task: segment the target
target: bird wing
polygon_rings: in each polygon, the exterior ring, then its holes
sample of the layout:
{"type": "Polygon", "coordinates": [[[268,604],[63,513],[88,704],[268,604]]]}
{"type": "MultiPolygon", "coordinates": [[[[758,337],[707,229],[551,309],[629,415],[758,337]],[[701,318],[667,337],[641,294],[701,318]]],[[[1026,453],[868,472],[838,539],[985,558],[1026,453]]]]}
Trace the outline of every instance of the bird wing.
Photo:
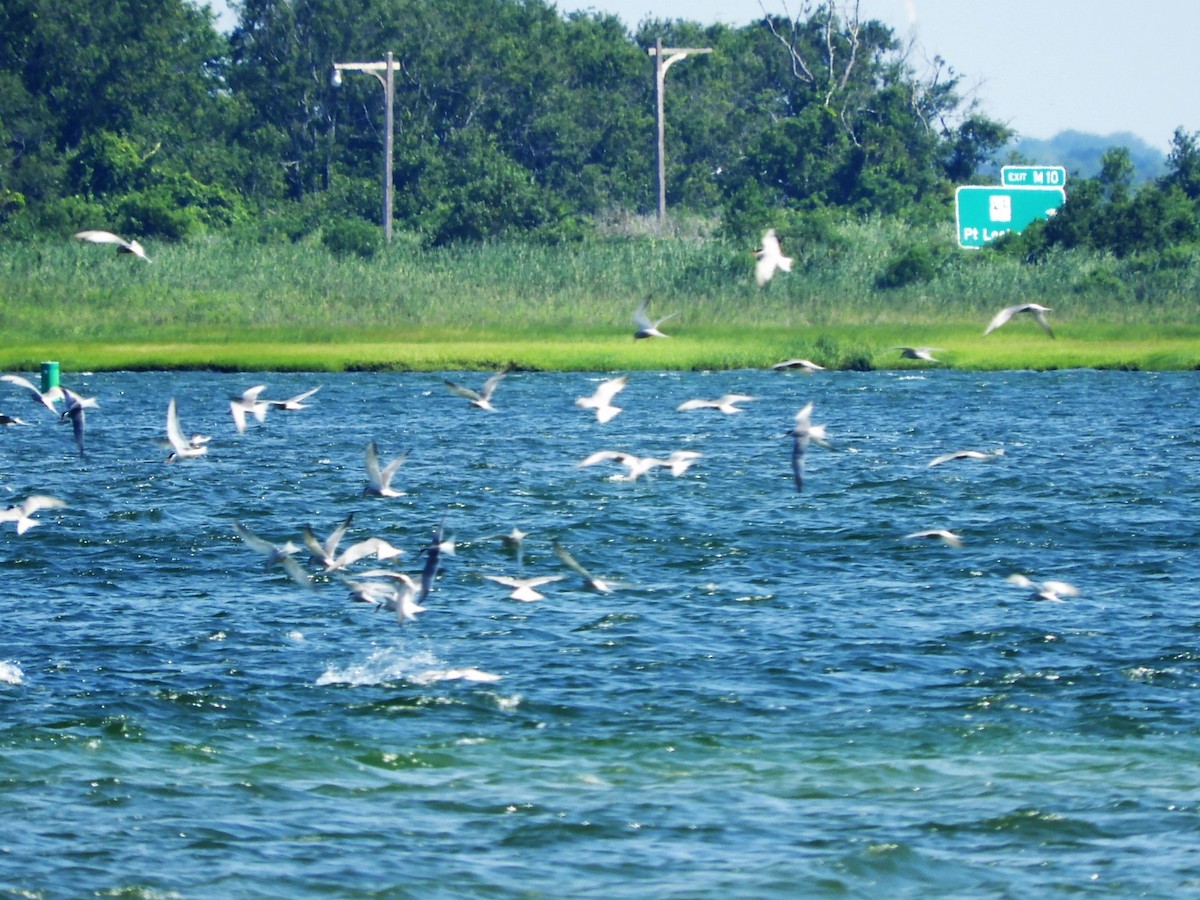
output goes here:
{"type": "Polygon", "coordinates": [[[366,447],[365,454],[365,464],[369,485],[373,488],[378,489],[383,486],[378,458],[377,447],[375,442],[371,440],[366,447]]]}
{"type": "Polygon", "coordinates": [[[1039,325],[1046,333],[1050,338],[1054,339],[1054,335],[1042,309],[1031,309],[1036,320],[1039,325]]]}
{"type": "Polygon", "coordinates": [[[654,323],[650,319],[647,312],[648,300],[643,300],[636,309],[633,315],[633,321],[635,325],[640,330],[654,327],[654,323]]]}
{"type": "Polygon", "coordinates": [[[480,400],[488,400],[494,392],[500,382],[509,372],[511,368],[508,367],[492,375],[483,385],[479,393],[480,400]]]}
{"type": "Polygon", "coordinates": [[[101,230],[86,230],[78,232],[73,236],[76,238],[85,241],[100,244],[114,244],[124,248],[132,252],[130,242],[123,238],[110,232],[101,230]]]}
{"type": "Polygon", "coordinates": [[[380,476],[383,484],[389,484],[394,476],[396,471],[404,464],[408,456],[411,451],[405,451],[390,461],[381,471],[380,476]]]}
{"type": "Polygon", "coordinates": [[[795,435],[791,457],[791,464],[795,485],[798,492],[802,490],[803,484],[803,477],[804,457],[808,441],[807,433],[795,435]]]}
{"type": "Polygon", "coordinates": [[[188,447],[188,442],[183,436],[180,426],[177,411],[176,400],[172,397],[168,405],[166,425],[167,438],[173,448],[178,451],[188,447]]]}
{"type": "Polygon", "coordinates": [[[470,388],[458,384],[449,380],[444,380],[444,382],[451,392],[459,396],[472,400],[478,400],[483,399],[480,393],[470,388]]]}
{"type": "Polygon", "coordinates": [[[1014,314],[1022,309],[1022,305],[1014,305],[1000,310],[992,319],[985,330],[984,334],[986,335],[1004,325],[1014,314]]]}
{"type": "Polygon", "coordinates": [[[49,495],[35,494],[26,498],[21,505],[21,510],[28,516],[42,510],[56,508],[61,508],[66,506],[66,502],[58,498],[49,495]]]}
{"type": "Polygon", "coordinates": [[[239,522],[234,522],[234,530],[246,543],[254,549],[267,554],[273,556],[278,552],[278,548],[272,543],[252,532],[239,522]]]}
{"type": "Polygon", "coordinates": [[[603,406],[609,405],[614,397],[626,387],[628,375],[623,375],[618,377],[606,380],[599,385],[591,398],[596,405],[603,406]]]}
{"type": "Polygon", "coordinates": [[[553,545],[554,552],[567,567],[589,581],[593,579],[592,574],[582,566],[564,546],[556,542],[553,545]]]}
{"type": "Polygon", "coordinates": [[[687,411],[705,408],[717,407],[720,403],[701,399],[692,399],[680,404],[677,408],[677,411],[687,411]]]}

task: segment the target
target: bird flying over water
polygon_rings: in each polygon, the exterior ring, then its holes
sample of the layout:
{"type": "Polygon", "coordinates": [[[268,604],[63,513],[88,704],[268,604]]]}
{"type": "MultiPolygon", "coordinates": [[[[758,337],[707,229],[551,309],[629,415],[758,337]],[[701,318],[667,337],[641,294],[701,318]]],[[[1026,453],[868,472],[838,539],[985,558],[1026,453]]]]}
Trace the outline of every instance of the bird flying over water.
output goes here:
{"type": "Polygon", "coordinates": [[[28,426],[31,424],[23,420],[18,417],[10,416],[6,414],[0,413],[0,426],[28,426]]]}
{"type": "Polygon", "coordinates": [[[948,546],[956,548],[962,548],[962,541],[960,536],[948,530],[942,529],[928,529],[911,533],[904,536],[903,540],[939,540],[948,546]]]}
{"type": "Polygon", "coordinates": [[[320,386],[314,388],[284,400],[266,400],[267,405],[272,408],[294,411],[305,409],[309,405],[302,402],[320,390],[320,386]]]}
{"type": "Polygon", "coordinates": [[[757,258],[755,269],[756,283],[761,287],[771,280],[777,270],[790,272],[793,260],[789,257],[784,257],[774,228],[765,231],[762,237],[760,248],[753,253],[757,258]]]}
{"type": "Polygon", "coordinates": [[[28,497],[19,504],[11,505],[0,511],[0,522],[15,522],[17,534],[21,535],[40,523],[31,517],[37,512],[47,509],[66,507],[65,501],[49,495],[35,494],[28,497]]]}
{"type": "Polygon", "coordinates": [[[363,493],[390,498],[404,496],[404,492],[391,488],[391,482],[397,470],[405,462],[410,451],[406,451],[389,462],[385,467],[381,468],[379,463],[377,446],[375,442],[371,440],[366,447],[365,454],[365,463],[368,481],[363,493]]]}
{"type": "Polygon", "coordinates": [[[695,399],[686,401],[677,407],[677,411],[686,411],[709,408],[718,410],[726,415],[744,412],[737,404],[755,400],[755,397],[743,394],[731,393],[713,400],[695,399]]]}
{"type": "Polygon", "coordinates": [[[81,455],[84,453],[85,408],[98,408],[98,402],[93,398],[85,398],[66,388],[61,388],[66,407],[60,416],[60,423],[64,422],[69,418],[72,425],[74,439],[81,455]]]}
{"type": "Polygon", "coordinates": [[[176,398],[171,398],[168,405],[166,423],[167,445],[172,449],[165,462],[170,463],[179,459],[197,457],[207,453],[208,438],[201,435],[196,435],[189,439],[184,438],[180,425],[177,410],[176,398]]]}
{"type": "Polygon", "coordinates": [[[246,426],[246,414],[251,414],[259,423],[263,422],[271,405],[267,400],[259,400],[259,396],[267,385],[260,384],[247,389],[239,395],[233,395],[230,399],[230,409],[238,434],[244,434],[246,426]]]}
{"type": "Polygon", "coordinates": [[[991,461],[1003,455],[1003,450],[998,450],[994,452],[981,451],[977,450],[959,450],[940,455],[931,461],[927,467],[934,467],[954,460],[963,459],[970,459],[978,461],[991,461]]]}
{"type": "Polygon", "coordinates": [[[566,576],[559,575],[548,575],[522,578],[492,575],[484,575],[487,579],[513,589],[508,598],[526,602],[531,602],[543,599],[545,595],[536,589],[545,584],[561,580],[566,576]]]}
{"type": "Polygon", "coordinates": [[[643,299],[633,314],[633,321],[636,327],[634,339],[659,338],[670,337],[659,330],[660,325],[679,314],[678,312],[673,312],[656,320],[651,320],[647,312],[648,299],[643,299]]]}
{"type": "Polygon", "coordinates": [[[556,541],[553,545],[554,552],[566,566],[577,574],[583,579],[585,588],[601,593],[612,593],[615,589],[624,585],[617,582],[611,582],[596,576],[581,565],[574,557],[566,547],[556,541]]]}
{"type": "Polygon", "coordinates": [[[616,394],[626,387],[628,376],[622,375],[602,381],[592,395],[577,398],[575,404],[581,408],[595,410],[597,421],[604,424],[609,421],[622,411],[622,408],[615,406],[612,401],[616,394]]]}
{"type": "Polygon", "coordinates": [[[267,556],[264,568],[277,565],[283,568],[291,579],[302,586],[311,587],[311,580],[293,557],[301,548],[290,541],[277,545],[255,534],[239,522],[234,522],[233,526],[236,533],[252,548],[267,556]]]}
{"type": "Polygon", "coordinates": [[[478,391],[458,384],[449,380],[444,380],[445,385],[454,393],[470,400],[472,405],[490,412],[496,411],[491,402],[491,398],[500,382],[511,370],[510,366],[505,368],[491,376],[478,391]]]}
{"type": "Polygon", "coordinates": [[[811,401],[797,412],[793,428],[785,436],[793,437],[793,447],[791,457],[791,464],[797,492],[802,491],[803,483],[804,459],[810,440],[827,449],[833,449],[827,438],[826,425],[816,425],[811,422],[812,405],[811,401]]]}
{"type": "Polygon", "coordinates": [[[795,369],[799,370],[805,374],[812,374],[818,371],[824,371],[825,367],[805,358],[796,358],[783,361],[772,365],[772,370],[784,370],[795,369]]]}
{"type": "Polygon", "coordinates": [[[60,410],[54,405],[64,396],[61,387],[55,386],[50,388],[44,392],[30,381],[22,376],[11,374],[0,375],[0,380],[24,389],[30,393],[32,399],[57,416],[60,415],[60,410]]]}
{"type": "Polygon", "coordinates": [[[136,239],[128,240],[110,232],[99,230],[85,230],[74,234],[75,238],[88,242],[100,244],[113,244],[117,246],[118,253],[127,253],[138,257],[147,262],[150,261],[143,247],[136,239]]]}
{"type": "Polygon", "coordinates": [[[985,330],[984,335],[988,334],[1007,323],[1013,316],[1022,313],[1029,313],[1048,336],[1053,339],[1054,335],[1044,314],[1052,309],[1039,304],[1030,302],[1007,307],[998,312],[990,322],[985,330]]]}
{"type": "Polygon", "coordinates": [[[894,347],[893,349],[901,351],[901,357],[906,359],[921,360],[933,362],[942,362],[931,354],[935,352],[942,352],[939,348],[927,347],[894,347]]]}
{"type": "Polygon", "coordinates": [[[1080,593],[1077,587],[1067,582],[1052,580],[1037,583],[1021,573],[1015,573],[1005,578],[1008,582],[1023,588],[1034,591],[1028,599],[1053,602],[1063,602],[1063,597],[1070,596],[1076,596],[1080,593]]]}

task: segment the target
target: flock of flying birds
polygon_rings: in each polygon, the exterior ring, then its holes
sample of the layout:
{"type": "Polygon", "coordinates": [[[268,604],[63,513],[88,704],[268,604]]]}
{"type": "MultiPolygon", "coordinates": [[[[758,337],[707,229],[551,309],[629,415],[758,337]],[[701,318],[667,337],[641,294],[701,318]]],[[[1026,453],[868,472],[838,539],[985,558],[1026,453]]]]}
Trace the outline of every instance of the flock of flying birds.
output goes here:
{"type": "MultiPolygon", "coordinates": [[[[366,559],[385,564],[403,552],[379,537],[368,537],[340,550],[342,540],[352,524],[353,513],[322,541],[306,525],[302,531],[302,546],[290,541],[279,545],[253,533],[240,522],[233,529],[248,546],[266,557],[266,567],[279,566],[299,585],[310,586],[315,582],[295,557],[307,550],[310,562],[345,585],[352,600],[392,612],[401,626],[423,612],[443,557],[455,554],[454,540],[446,537],[443,522],[434,527],[430,542],[418,552],[423,561],[419,577],[379,566],[351,575],[350,566],[366,559]]],[[[21,390],[65,424],[69,420],[80,455],[85,452],[86,410],[98,408],[98,402],[59,385],[43,390],[20,375],[5,374],[0,380],[21,390]]],[[[661,459],[608,449],[594,452],[577,464],[581,468],[614,463],[622,469],[612,479],[632,482],[657,469],[666,469],[677,478],[701,458],[699,451],[678,450],[661,459]]],[[[230,398],[230,412],[237,433],[245,433],[248,417],[262,423],[271,409],[303,411],[319,387],[279,401],[262,397],[266,385],[256,385],[230,398]]],[[[793,426],[783,437],[792,437],[791,468],[795,490],[803,491],[805,457],[811,443],[833,450],[824,425],[812,422],[813,405],[810,401],[795,414],[793,426]]],[[[180,423],[176,401],[171,397],[166,412],[164,448],[170,451],[164,462],[173,463],[206,455],[211,435],[185,435],[180,423]]],[[[365,446],[365,494],[386,498],[404,496],[404,492],[392,487],[393,478],[408,456],[406,452],[381,465],[375,442],[365,446]]],[[[579,397],[574,404],[593,413],[598,423],[608,423],[623,410],[614,402],[629,381],[626,374],[603,380],[590,395],[579,397]]],[[[36,493],[0,512],[0,523],[13,522],[19,535],[38,524],[34,514],[66,505],[58,498],[36,493]]],[[[773,228],[764,233],[755,268],[756,283],[764,286],[778,271],[791,272],[792,259],[784,256],[773,228]]],[[[510,369],[506,368],[490,376],[478,390],[445,379],[446,388],[482,411],[497,412],[492,397],[510,369]]],[[[528,602],[544,598],[538,588],[566,577],[552,574],[523,578],[487,574],[487,578],[509,589],[511,599],[528,602]]],[[[1073,585],[1059,581],[1034,582],[1016,573],[1008,581],[1031,591],[1030,598],[1056,602],[1079,593],[1073,585]]],[[[565,567],[580,577],[588,590],[609,593],[622,586],[586,570],[565,546],[555,542],[553,550],[565,567]]],[[[1002,308],[988,324],[985,335],[1025,312],[1049,335],[1054,336],[1044,314],[1050,309],[1033,302],[1002,308]]],[[[713,399],[691,399],[677,406],[679,411],[712,409],[727,415],[742,413],[741,405],[756,398],[732,393],[713,399]]],[[[678,313],[651,319],[644,300],[633,313],[634,339],[668,338],[659,328],[678,313]]],[[[82,231],[74,236],[89,242],[116,245],[119,250],[149,261],[143,246],[105,231],[82,231]]],[[[986,461],[997,458],[1003,451],[960,450],[940,455],[928,464],[932,467],[958,460],[986,461]]],[[[941,528],[906,534],[905,539],[933,539],[955,548],[962,545],[961,537],[941,528]]],[[[808,359],[790,359],[772,366],[777,370],[798,370],[808,375],[824,369],[808,359]]],[[[935,362],[936,347],[897,347],[904,358],[935,362]]],[[[524,533],[517,529],[499,537],[519,556],[524,533]]],[[[0,413],[0,426],[30,425],[24,419],[0,413]]],[[[453,677],[493,681],[488,673],[465,670],[453,677]]]]}

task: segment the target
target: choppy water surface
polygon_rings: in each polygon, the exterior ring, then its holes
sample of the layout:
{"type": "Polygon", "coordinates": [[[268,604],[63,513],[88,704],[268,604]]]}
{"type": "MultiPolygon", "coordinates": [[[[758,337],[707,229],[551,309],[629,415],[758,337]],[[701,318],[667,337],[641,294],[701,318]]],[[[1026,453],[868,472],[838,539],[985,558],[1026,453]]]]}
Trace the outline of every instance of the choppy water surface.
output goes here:
{"type": "Polygon", "coordinates": [[[89,414],[88,456],[78,458],[68,431],[14,390],[0,406],[37,424],[0,431],[0,482],[12,503],[37,490],[68,501],[24,535],[0,525],[0,894],[225,896],[681,896],[1180,895],[1200,891],[1200,446],[1196,373],[740,373],[631,373],[620,416],[603,426],[574,405],[603,375],[513,373],[499,386],[491,415],[450,394],[441,379],[481,384],[479,373],[323,375],[101,374],[63,379],[102,404],[89,414]],[[302,589],[233,534],[233,520],[274,541],[297,540],[305,523],[322,536],[354,511],[347,543],[375,534],[406,550],[399,567],[415,574],[433,526],[442,518],[459,545],[414,624],[351,601],[336,579],[302,589]],[[606,448],[660,456],[681,448],[704,454],[687,473],[613,482],[616,466],[575,467],[588,453],[606,448]],[[310,406],[234,432],[226,398],[259,380],[278,398],[322,383],[310,406]],[[787,429],[808,400],[838,449],[809,448],[804,493],[791,484],[787,429]],[[184,429],[214,435],[208,457],[164,466],[159,438],[169,397],[177,397],[184,429]],[[363,447],[373,439],[386,459],[411,448],[394,500],[363,496],[363,447]],[[567,574],[536,603],[519,603],[483,575],[567,574]],[[611,596],[587,592],[550,550],[557,539],[595,573],[627,584],[611,596]],[[1014,571],[1079,586],[1064,603],[1037,602],[1004,579],[1014,571]],[[742,415],[674,411],[685,398],[751,393],[742,415]],[[998,460],[927,466],[941,452],[966,448],[1005,451],[998,460]],[[923,528],[952,528],[965,546],[901,539],[923,528]],[[493,536],[516,527],[529,533],[520,562],[493,536]],[[446,670],[475,668],[500,680],[445,679],[446,670]]]}

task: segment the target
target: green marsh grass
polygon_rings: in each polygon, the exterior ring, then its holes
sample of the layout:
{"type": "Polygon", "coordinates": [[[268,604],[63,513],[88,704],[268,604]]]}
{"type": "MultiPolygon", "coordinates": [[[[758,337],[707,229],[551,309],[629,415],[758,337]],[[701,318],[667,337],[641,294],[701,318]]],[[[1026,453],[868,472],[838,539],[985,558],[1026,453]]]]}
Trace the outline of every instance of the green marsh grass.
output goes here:
{"type": "Polygon", "coordinates": [[[319,243],[244,245],[227,238],[150,248],[151,264],[67,239],[45,245],[0,245],[0,369],[28,369],[47,358],[75,369],[204,368],[258,370],[427,369],[489,368],[510,363],[527,369],[711,369],[765,366],[784,358],[803,355],[831,368],[905,368],[894,346],[938,346],[945,365],[969,369],[1098,367],[1177,369],[1200,367],[1200,264],[1190,260],[1169,266],[1061,253],[1033,267],[991,252],[970,252],[947,246],[944,234],[913,234],[893,224],[845,225],[838,244],[784,248],[795,256],[794,270],[759,290],[753,283],[750,250],[717,240],[628,238],[557,247],[514,243],[423,249],[403,236],[372,260],[332,257],[319,243]],[[880,274],[900,250],[922,240],[936,249],[937,277],[889,291],[876,286],[880,274]],[[998,308],[1031,299],[1051,307],[1055,342],[1021,316],[985,339],[982,328],[998,308]],[[633,341],[631,312],[646,297],[653,316],[679,312],[663,326],[671,340],[633,341]]]}

